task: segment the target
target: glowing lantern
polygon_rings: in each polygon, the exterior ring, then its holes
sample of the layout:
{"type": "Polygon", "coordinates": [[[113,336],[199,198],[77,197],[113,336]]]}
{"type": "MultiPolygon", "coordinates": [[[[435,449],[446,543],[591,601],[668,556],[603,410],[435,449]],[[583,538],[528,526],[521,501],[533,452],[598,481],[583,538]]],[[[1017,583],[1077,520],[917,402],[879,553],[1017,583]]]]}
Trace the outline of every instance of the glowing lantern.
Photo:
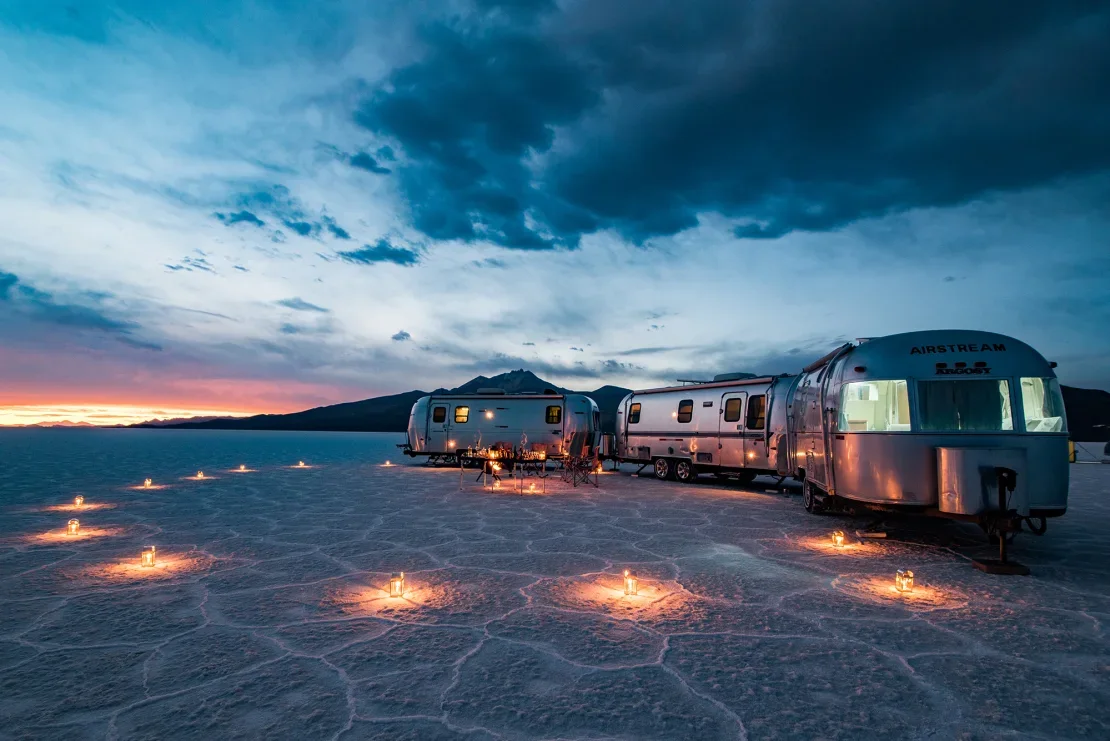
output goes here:
{"type": "Polygon", "coordinates": [[[452,440],[448,440],[448,448],[452,450],[456,448],[456,441],[452,440]]]}
{"type": "Polygon", "coordinates": [[[306,465],[303,460],[301,461],[299,461],[297,465],[298,468],[302,468],[306,467],[306,465]]]}
{"type": "Polygon", "coordinates": [[[845,538],[844,531],[836,530],[831,533],[832,542],[833,542],[835,546],[840,547],[844,545],[845,538]]]}
{"type": "Polygon", "coordinates": [[[156,564],[156,549],[154,545],[141,551],[141,567],[154,567],[156,564]]]}
{"type": "Polygon", "coordinates": [[[247,470],[245,464],[240,464],[239,469],[237,469],[241,472],[245,472],[247,470]]]}
{"type": "Polygon", "coordinates": [[[71,536],[75,536],[79,534],[80,525],[79,520],[75,519],[70,519],[67,524],[67,535],[71,536]]]}
{"type": "Polygon", "coordinates": [[[75,507],[81,507],[84,503],[84,497],[81,495],[77,495],[74,500],[75,507]]]}
{"type": "Polygon", "coordinates": [[[624,587],[624,593],[627,595],[634,596],[638,594],[638,579],[632,571],[627,569],[623,571],[624,587]]]}
{"type": "Polygon", "coordinates": [[[895,577],[895,585],[898,592],[910,592],[913,590],[914,582],[914,573],[910,570],[898,570],[895,577]]]}
{"type": "Polygon", "coordinates": [[[747,458],[752,461],[755,457],[755,452],[753,451],[748,451],[747,454],[747,458]]]}
{"type": "Polygon", "coordinates": [[[144,488],[151,488],[152,484],[152,479],[148,478],[146,478],[143,483],[144,488]]]}
{"type": "Polygon", "coordinates": [[[501,484],[500,480],[495,480],[493,483],[493,488],[495,489],[499,489],[501,484]]]}
{"type": "Polygon", "coordinates": [[[492,419],[494,415],[492,411],[486,410],[485,415],[486,419],[492,419]]]}
{"type": "Polygon", "coordinates": [[[389,467],[393,465],[388,459],[384,464],[384,466],[389,467]]]}
{"type": "Polygon", "coordinates": [[[594,470],[594,473],[599,474],[603,472],[603,468],[601,463],[599,462],[594,470]]]}
{"type": "Polygon", "coordinates": [[[529,484],[529,492],[535,492],[536,488],[536,486],[534,482],[533,482],[529,484]]]}
{"type": "Polygon", "coordinates": [[[198,471],[196,475],[197,480],[198,479],[204,479],[205,477],[203,471],[198,471]]]}
{"type": "Polygon", "coordinates": [[[404,596],[405,585],[403,572],[397,572],[392,574],[389,584],[389,596],[399,598],[404,596]]]}

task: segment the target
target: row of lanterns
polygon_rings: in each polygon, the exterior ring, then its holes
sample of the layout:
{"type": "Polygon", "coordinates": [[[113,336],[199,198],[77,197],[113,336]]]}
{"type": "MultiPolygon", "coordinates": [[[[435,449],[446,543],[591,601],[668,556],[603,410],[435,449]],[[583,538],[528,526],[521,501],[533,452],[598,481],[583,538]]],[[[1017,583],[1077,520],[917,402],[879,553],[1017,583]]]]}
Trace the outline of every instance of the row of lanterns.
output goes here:
{"type": "MultiPolygon", "coordinates": [[[[148,489],[153,487],[153,480],[150,478],[146,478],[143,483],[143,487],[148,489]]],[[[198,470],[194,478],[198,480],[203,480],[207,477],[202,470],[198,470]]],[[[307,464],[302,460],[292,467],[297,468],[308,468],[307,464]]],[[[240,464],[238,467],[238,472],[247,472],[251,470],[246,467],[246,464],[240,464]]],[[[385,465],[388,466],[393,465],[387,461],[385,465]]]]}
{"type": "MultiPolygon", "coordinates": [[[[914,574],[912,570],[904,569],[906,570],[899,569],[895,575],[895,590],[901,593],[913,592],[914,582],[914,574]]],[[[838,548],[845,546],[845,533],[841,530],[835,530],[830,535],[832,542],[838,548]]]]}
{"type": "MultiPolygon", "coordinates": [[[[140,566],[152,568],[156,566],[156,547],[152,545],[142,550],[140,554],[140,566]]],[[[66,530],[66,536],[76,537],[80,535],[80,520],[72,517],[67,523],[66,530]]],[[[85,503],[85,497],[77,494],[74,499],[74,507],[79,510],[85,503]]],[[[152,478],[145,478],[142,487],[148,489],[154,487],[152,478]]],[[[247,472],[248,470],[245,464],[240,464],[238,468],[239,472],[247,472]]],[[[195,478],[201,480],[205,478],[203,471],[198,471],[195,478]]],[[[399,575],[400,590],[403,594],[403,573],[399,575]]],[[[294,467],[299,468],[306,468],[306,463],[302,460],[294,467]]],[[[391,593],[392,591],[392,580],[391,582],[391,593]]]]}

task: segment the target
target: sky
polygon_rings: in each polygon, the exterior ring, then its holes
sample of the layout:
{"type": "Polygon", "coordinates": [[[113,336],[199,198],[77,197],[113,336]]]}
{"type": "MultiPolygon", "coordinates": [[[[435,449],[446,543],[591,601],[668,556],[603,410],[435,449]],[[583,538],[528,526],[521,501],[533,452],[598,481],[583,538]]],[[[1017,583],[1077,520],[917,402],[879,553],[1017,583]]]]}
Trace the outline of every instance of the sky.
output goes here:
{"type": "Polygon", "coordinates": [[[607,384],[635,387],[729,371],[793,372],[845,340],[921,329],[966,328],[1013,334],[1056,361],[1063,383],[1110,390],[1110,5],[1104,2],[813,0],[685,0],[381,0],[377,2],[0,0],[0,424],[61,418],[130,421],[152,416],[290,411],[402,391],[457,386],[473,377],[525,367],[559,385],[586,391],[607,384]]]}

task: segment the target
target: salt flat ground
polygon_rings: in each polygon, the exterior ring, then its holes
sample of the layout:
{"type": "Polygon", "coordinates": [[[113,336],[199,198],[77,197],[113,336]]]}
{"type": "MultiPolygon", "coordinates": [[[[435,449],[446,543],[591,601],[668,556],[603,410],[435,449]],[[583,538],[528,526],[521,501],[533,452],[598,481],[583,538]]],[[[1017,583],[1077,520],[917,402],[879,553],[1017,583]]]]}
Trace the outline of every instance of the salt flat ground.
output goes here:
{"type": "Polygon", "coordinates": [[[458,470],[381,465],[395,438],[266,438],[255,444],[256,471],[231,473],[242,439],[157,432],[127,440],[69,437],[6,438],[0,489],[0,738],[684,739],[785,738],[1110,738],[1110,465],[1071,465],[1071,510],[1041,537],[1019,536],[1013,556],[1033,568],[1032,577],[990,577],[971,568],[968,558],[987,551],[976,529],[954,523],[899,521],[886,541],[856,541],[851,532],[868,520],[807,515],[797,496],[715,483],[680,485],[619,473],[602,475],[600,488],[550,485],[546,494],[520,496],[480,489],[469,474],[460,490],[458,470]],[[910,596],[893,592],[897,568],[914,569],[918,585],[910,596]],[[390,599],[383,590],[391,572],[405,571],[406,598],[390,599]],[[639,574],[640,594],[624,596],[619,573],[627,567],[639,574]],[[157,544],[160,564],[145,570],[137,565],[141,546],[157,544]],[[80,517],[83,536],[75,540],[59,534],[69,516],[80,517]],[[838,550],[827,537],[833,528],[847,531],[849,545],[838,550]],[[76,514],[63,508],[79,490],[88,508],[76,514]],[[134,490],[145,472],[167,488],[134,490]],[[287,468],[307,448],[314,468],[287,468]],[[206,454],[206,480],[188,480],[206,454]]]}

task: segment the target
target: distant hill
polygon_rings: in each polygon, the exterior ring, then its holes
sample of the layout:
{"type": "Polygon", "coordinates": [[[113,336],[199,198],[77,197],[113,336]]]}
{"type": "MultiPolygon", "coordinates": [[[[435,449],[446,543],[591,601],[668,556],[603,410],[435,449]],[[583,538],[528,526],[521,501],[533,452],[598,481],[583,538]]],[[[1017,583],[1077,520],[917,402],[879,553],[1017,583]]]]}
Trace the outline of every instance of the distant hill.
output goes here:
{"type": "Polygon", "coordinates": [[[1061,387],[1064,399],[1068,425],[1071,439],[1080,442],[1110,442],[1110,392],[1092,389],[1084,389],[1066,386],[1061,387]]]}
{"type": "MultiPolygon", "coordinates": [[[[473,393],[482,388],[498,388],[510,393],[542,393],[548,390],[566,394],[565,389],[544,380],[529,371],[521,369],[491,377],[479,376],[453,389],[438,389],[433,392],[416,390],[399,394],[316,408],[296,413],[256,415],[251,417],[196,420],[174,423],[143,423],[135,427],[159,427],[179,429],[338,431],[402,432],[407,428],[409,414],[415,401],[429,393],[473,393]]],[[[583,392],[593,397],[602,413],[602,427],[611,431],[615,424],[615,412],[619,401],[630,391],[612,386],[605,386],[594,392],[583,392]]]]}
{"type": "MultiPolygon", "coordinates": [[[[186,429],[199,429],[402,432],[406,429],[410,410],[415,401],[430,392],[415,390],[399,394],[316,408],[296,413],[263,415],[249,417],[196,420],[175,423],[171,421],[155,421],[135,426],[186,429]]],[[[1072,440],[1088,442],[1110,441],[1110,392],[1062,386],[1072,440]]],[[[540,378],[531,372],[521,369],[491,377],[479,376],[453,389],[438,389],[431,393],[472,393],[482,388],[499,388],[511,393],[554,391],[565,394],[567,390],[540,378]]],[[[577,391],[593,398],[601,412],[603,431],[614,432],[617,406],[631,390],[607,384],[593,391],[577,391]]]]}

